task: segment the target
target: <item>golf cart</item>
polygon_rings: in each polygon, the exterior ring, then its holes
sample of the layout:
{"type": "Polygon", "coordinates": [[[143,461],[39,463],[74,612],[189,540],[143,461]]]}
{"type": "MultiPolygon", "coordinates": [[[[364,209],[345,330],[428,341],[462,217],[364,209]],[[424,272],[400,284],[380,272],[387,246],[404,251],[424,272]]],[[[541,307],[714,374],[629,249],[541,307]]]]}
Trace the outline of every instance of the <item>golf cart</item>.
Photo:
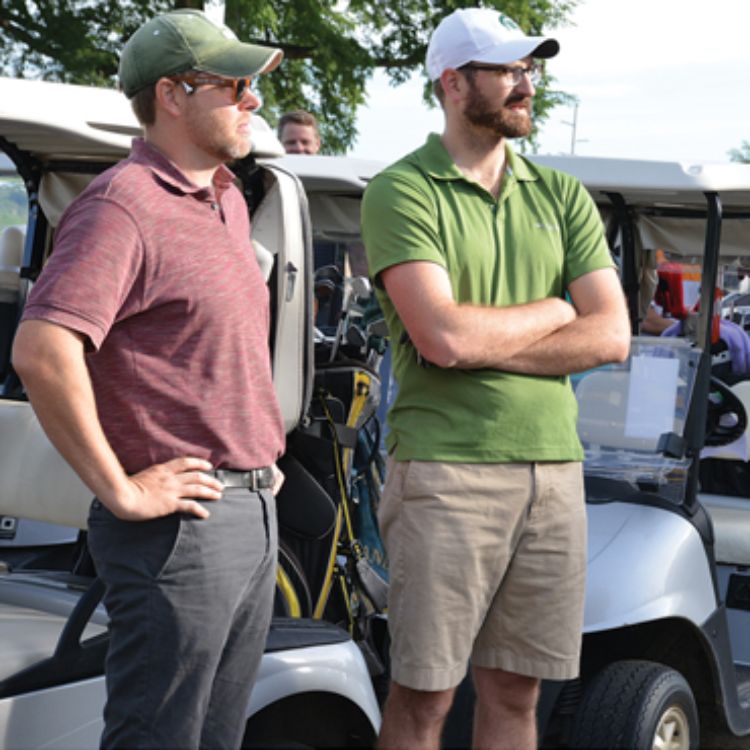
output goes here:
{"type": "MultiPolygon", "coordinates": [[[[629,362],[574,377],[584,447],[589,527],[589,565],[581,677],[573,682],[544,683],[539,713],[540,738],[549,747],[665,749],[750,747],[750,483],[747,472],[747,380],[733,370],[733,351],[715,339],[715,289],[740,274],[750,249],[750,167],[731,165],[705,167],[606,159],[536,157],[538,161],[574,174],[588,187],[601,211],[630,307],[634,338],[629,362]],[[686,322],[683,337],[642,337],[638,322],[659,285],[656,250],[673,262],[699,261],[699,312],[681,306],[686,322]]],[[[315,254],[356,266],[358,195],[376,167],[329,157],[271,157],[272,149],[241,173],[259,244],[271,251],[275,308],[274,369],[296,460],[335,497],[354,464],[365,417],[372,412],[378,386],[371,355],[377,331],[368,317],[366,288],[328,272],[310,281],[310,260],[286,245],[309,248],[307,216],[319,241],[315,254]],[[319,289],[317,331],[312,332],[311,300],[296,297],[304,289],[319,289]],[[335,325],[324,314],[337,308],[349,310],[335,325]],[[310,204],[306,205],[294,173],[303,180],[310,204]],[[289,339],[279,326],[291,320],[289,339]],[[302,372],[297,382],[279,380],[302,372]]],[[[0,512],[7,520],[5,556],[11,569],[0,580],[0,634],[12,631],[1,659],[28,654],[1,671],[0,734],[4,745],[84,746],[96,742],[102,697],[101,657],[106,621],[76,555],[77,527],[90,497],[44,440],[9,371],[0,403],[0,512]],[[52,521],[66,526],[33,527],[24,518],[52,521]],[[66,543],[40,544],[52,534],[68,535],[66,543]]],[[[282,600],[287,614],[318,616],[298,623],[310,637],[266,655],[247,718],[257,737],[290,740],[279,728],[298,730],[293,740],[314,745],[371,743],[378,718],[364,661],[350,639],[324,644],[329,616],[354,632],[356,623],[328,610],[332,569],[344,588],[361,558],[349,560],[335,540],[323,566],[311,559],[311,548],[346,526],[343,502],[336,507],[331,527],[317,516],[314,531],[297,528],[289,540],[282,600]],[[316,681],[324,678],[315,654],[332,655],[343,648],[353,655],[326,685],[296,687],[292,668],[316,681]],[[270,698],[262,690],[266,673],[279,679],[270,698]]],[[[31,212],[17,281],[6,301],[19,306],[42,261],[60,208],[53,200],[66,185],[84,183],[87,173],[124,156],[134,125],[121,96],[100,91],[93,106],[72,99],[77,87],[0,80],[0,142],[29,185],[31,212]],[[27,101],[40,103],[25,119],[11,111],[27,101]],[[44,150],[45,132],[58,139],[44,150]]],[[[471,723],[459,699],[445,746],[468,747],[471,723]]],[[[377,610],[378,582],[368,579],[356,605],[377,610]]],[[[735,325],[744,325],[739,304],[724,312],[735,325]]],[[[372,673],[378,657],[360,641],[372,673]]],[[[276,620],[276,627],[300,634],[289,620],[276,620]]],[[[321,498],[307,486],[303,496],[321,498]]]]}
{"type": "Polygon", "coordinates": [[[617,259],[633,325],[632,349],[628,361],[573,377],[579,408],[579,434],[584,446],[589,535],[587,584],[581,675],[577,681],[545,684],[538,719],[548,746],[686,750],[699,747],[750,747],[750,481],[747,420],[750,407],[750,341],[741,325],[721,320],[717,287],[742,286],[743,270],[750,266],[750,167],[742,165],[685,166],[681,164],[588,158],[535,157],[538,162],[571,173],[583,182],[600,208],[613,254],[617,259]],[[640,321],[655,294],[681,322],[679,337],[639,335],[640,321]]]}
{"type": "MultiPolygon", "coordinates": [[[[107,616],[100,602],[103,591],[85,547],[86,515],[92,496],[47,440],[9,363],[10,346],[24,302],[50,251],[55,230],[64,209],[93,176],[124,157],[140,129],[125,98],[116,91],[51,83],[0,78],[0,150],[10,159],[28,194],[28,220],[25,226],[0,229],[0,545],[0,747],[41,747],[78,748],[98,746],[104,697],[103,664],[107,646],[107,616]]],[[[372,656],[343,628],[290,607],[280,606],[272,625],[258,677],[247,711],[246,747],[371,747],[381,718],[365,655],[372,656]]],[[[268,281],[272,302],[271,350],[275,384],[288,434],[310,427],[315,371],[312,308],[312,235],[306,195],[298,178],[278,163],[284,151],[261,117],[252,118],[254,152],[235,168],[252,218],[255,252],[268,281]]],[[[291,455],[286,458],[287,481],[279,501],[280,527],[286,518],[291,538],[307,540],[329,533],[337,513],[314,477],[291,455]]],[[[339,190],[362,189],[363,182],[353,174],[334,181],[339,190]]],[[[280,604],[289,604],[296,594],[293,584],[280,604]]]]}

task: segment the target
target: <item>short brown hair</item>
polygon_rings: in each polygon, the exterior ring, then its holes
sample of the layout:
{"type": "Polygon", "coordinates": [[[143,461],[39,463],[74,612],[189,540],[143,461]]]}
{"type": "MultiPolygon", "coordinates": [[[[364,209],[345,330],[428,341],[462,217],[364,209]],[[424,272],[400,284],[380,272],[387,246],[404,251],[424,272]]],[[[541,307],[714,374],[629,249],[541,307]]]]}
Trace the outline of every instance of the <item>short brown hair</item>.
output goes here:
{"type": "Polygon", "coordinates": [[[291,123],[312,127],[318,135],[318,126],[316,118],[311,113],[304,110],[295,110],[286,113],[281,117],[278,123],[277,130],[278,135],[280,136],[285,125],[291,123]]]}
{"type": "MultiPolygon", "coordinates": [[[[433,92],[442,107],[444,105],[445,97],[445,93],[440,80],[438,77],[433,83],[433,92]]],[[[474,79],[475,70],[467,65],[465,65],[455,69],[460,73],[471,83],[474,79]]]]}
{"type": "Polygon", "coordinates": [[[156,83],[152,83],[136,92],[131,99],[131,106],[136,117],[141,125],[146,126],[153,125],[156,119],[155,100],[156,83]]]}

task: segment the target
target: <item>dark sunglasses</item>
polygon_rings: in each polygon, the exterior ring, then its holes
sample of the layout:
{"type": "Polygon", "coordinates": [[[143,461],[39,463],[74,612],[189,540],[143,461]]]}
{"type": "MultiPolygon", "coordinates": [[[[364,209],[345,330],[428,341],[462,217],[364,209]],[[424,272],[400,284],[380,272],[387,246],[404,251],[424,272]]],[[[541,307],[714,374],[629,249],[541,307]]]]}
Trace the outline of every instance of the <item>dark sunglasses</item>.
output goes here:
{"type": "Polygon", "coordinates": [[[252,78],[248,77],[242,78],[226,78],[198,72],[199,73],[188,73],[174,76],[170,76],[170,80],[181,83],[187,94],[192,94],[199,85],[214,85],[220,87],[232,88],[233,102],[239,103],[247,90],[251,90],[252,82],[252,78]]]}

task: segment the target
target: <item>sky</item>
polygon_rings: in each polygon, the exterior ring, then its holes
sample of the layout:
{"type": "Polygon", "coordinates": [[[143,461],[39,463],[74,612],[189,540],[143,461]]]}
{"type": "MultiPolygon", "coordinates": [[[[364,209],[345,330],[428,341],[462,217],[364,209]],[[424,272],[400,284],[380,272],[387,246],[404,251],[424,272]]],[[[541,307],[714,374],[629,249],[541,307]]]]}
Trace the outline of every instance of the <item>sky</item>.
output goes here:
{"type": "MultiPolygon", "coordinates": [[[[579,98],[574,153],[581,155],[680,161],[684,163],[729,161],[728,152],[750,137],[750,0],[712,0],[703,3],[686,0],[583,0],[573,13],[571,25],[548,32],[560,41],[561,53],[547,63],[549,72],[557,79],[555,87],[579,98]]],[[[423,80],[419,75],[400,87],[392,88],[384,76],[376,75],[368,87],[368,102],[358,117],[359,138],[350,152],[352,156],[389,162],[422,144],[428,131],[442,131],[443,120],[439,107],[431,110],[421,103],[423,80]]],[[[573,107],[556,107],[540,132],[539,153],[571,154],[573,107]]]]}

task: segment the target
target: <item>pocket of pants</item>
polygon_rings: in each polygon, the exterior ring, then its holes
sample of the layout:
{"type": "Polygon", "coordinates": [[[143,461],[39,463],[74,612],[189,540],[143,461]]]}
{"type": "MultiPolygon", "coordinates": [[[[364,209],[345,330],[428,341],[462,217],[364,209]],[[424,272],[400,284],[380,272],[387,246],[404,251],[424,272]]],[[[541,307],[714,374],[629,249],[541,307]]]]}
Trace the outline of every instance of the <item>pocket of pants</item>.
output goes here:
{"type": "Polygon", "coordinates": [[[118,575],[130,575],[150,580],[158,580],[167,570],[177,556],[184,537],[186,523],[180,513],[146,521],[126,521],[119,519],[99,504],[97,508],[92,505],[89,520],[88,544],[95,564],[101,576],[106,580],[109,571],[118,575]]]}
{"type": "Polygon", "coordinates": [[[156,573],[153,579],[160,580],[165,575],[176,561],[179,555],[185,536],[188,532],[188,522],[183,514],[174,514],[166,518],[173,522],[173,535],[171,545],[165,544],[167,553],[156,573]]]}
{"type": "Polygon", "coordinates": [[[87,520],[87,525],[89,526],[102,524],[119,520],[95,497],[90,504],[87,520]]]}

